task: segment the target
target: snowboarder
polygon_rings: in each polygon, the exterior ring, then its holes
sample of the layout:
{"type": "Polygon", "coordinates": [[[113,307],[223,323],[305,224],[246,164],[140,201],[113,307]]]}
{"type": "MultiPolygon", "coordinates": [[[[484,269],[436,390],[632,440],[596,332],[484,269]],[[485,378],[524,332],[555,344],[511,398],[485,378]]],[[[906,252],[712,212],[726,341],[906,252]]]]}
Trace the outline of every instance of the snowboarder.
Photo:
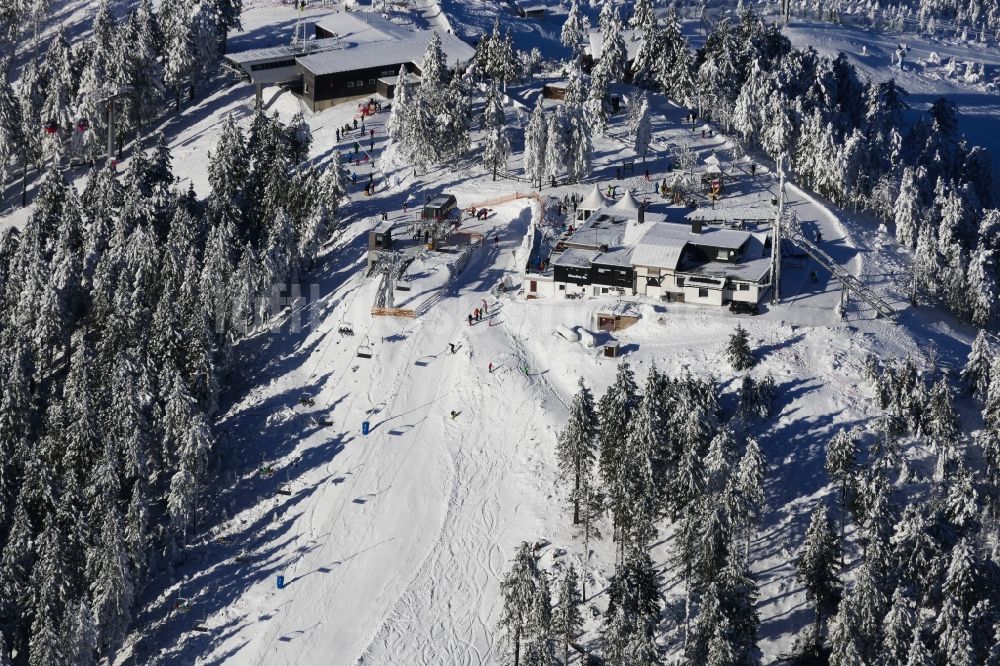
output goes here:
{"type": "Polygon", "coordinates": [[[493,370],[494,367],[492,362],[489,362],[488,367],[489,373],[492,374],[493,370]]]}
{"type": "Polygon", "coordinates": [[[454,343],[448,343],[449,345],[451,355],[452,354],[454,354],[456,350],[455,351],[455,347],[454,343]]]}
{"type": "Polygon", "coordinates": [[[450,415],[452,420],[455,420],[456,418],[459,414],[460,413],[454,410],[451,410],[450,415]]]}

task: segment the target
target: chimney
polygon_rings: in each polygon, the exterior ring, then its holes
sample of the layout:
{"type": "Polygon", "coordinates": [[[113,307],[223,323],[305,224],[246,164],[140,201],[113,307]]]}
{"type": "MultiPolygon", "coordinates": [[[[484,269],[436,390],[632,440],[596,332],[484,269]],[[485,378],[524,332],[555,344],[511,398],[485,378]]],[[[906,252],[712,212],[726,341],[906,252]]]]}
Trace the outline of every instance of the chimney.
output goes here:
{"type": "Polygon", "coordinates": [[[691,233],[700,235],[702,232],[703,225],[702,221],[692,221],[691,226],[691,233]]]}
{"type": "Polygon", "coordinates": [[[644,224],[645,219],[644,210],[644,206],[640,205],[638,211],[638,224],[644,224]]]}

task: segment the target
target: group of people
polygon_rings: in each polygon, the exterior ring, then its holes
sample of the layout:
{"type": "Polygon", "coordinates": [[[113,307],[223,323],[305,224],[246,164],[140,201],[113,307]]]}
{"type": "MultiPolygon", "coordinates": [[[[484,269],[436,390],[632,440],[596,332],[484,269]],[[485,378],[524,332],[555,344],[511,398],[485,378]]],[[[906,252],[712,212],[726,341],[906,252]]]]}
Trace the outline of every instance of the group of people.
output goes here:
{"type": "Polygon", "coordinates": [[[475,309],[467,317],[470,327],[474,321],[477,322],[481,321],[482,317],[488,313],[488,306],[487,302],[484,298],[481,302],[481,307],[475,309]]]}

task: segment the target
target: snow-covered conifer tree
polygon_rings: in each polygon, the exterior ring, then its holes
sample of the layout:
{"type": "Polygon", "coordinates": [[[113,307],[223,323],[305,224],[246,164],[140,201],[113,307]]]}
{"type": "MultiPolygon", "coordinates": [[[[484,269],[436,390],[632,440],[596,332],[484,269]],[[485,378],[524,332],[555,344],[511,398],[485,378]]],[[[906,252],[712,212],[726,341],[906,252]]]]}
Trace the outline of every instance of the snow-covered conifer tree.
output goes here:
{"type": "Polygon", "coordinates": [[[530,544],[523,541],[515,556],[511,569],[500,584],[504,602],[499,625],[513,650],[514,666],[520,665],[521,646],[523,642],[531,643],[539,639],[547,639],[551,626],[551,605],[548,581],[544,572],[540,570],[530,544]]]}
{"type": "Polygon", "coordinates": [[[749,337],[746,331],[742,326],[738,324],[735,330],[731,335],[725,353],[727,359],[735,371],[743,371],[751,368],[756,365],[756,361],[749,344],[749,337]]]}
{"type": "Polygon", "coordinates": [[[916,245],[918,229],[920,228],[923,214],[914,168],[906,167],[903,171],[899,192],[895,204],[895,212],[896,238],[898,242],[908,248],[912,248],[916,245]]]}
{"type": "Polygon", "coordinates": [[[563,664],[569,664],[569,650],[570,642],[580,634],[583,628],[583,616],[581,610],[583,602],[579,586],[579,578],[574,565],[570,563],[558,583],[559,596],[552,615],[552,629],[554,637],[562,644],[563,652],[563,664]]]}
{"type": "Polygon", "coordinates": [[[813,512],[810,524],[796,563],[798,578],[805,588],[807,599],[813,602],[815,610],[814,635],[819,639],[824,609],[836,599],[840,589],[840,583],[836,575],[841,557],[841,549],[840,542],[828,518],[826,506],[821,502],[813,512]]]}
{"type": "Polygon", "coordinates": [[[992,351],[985,330],[979,330],[972,346],[965,365],[960,373],[960,380],[966,392],[981,402],[985,401],[989,388],[991,377],[990,373],[991,365],[994,355],[992,351]]]}
{"type": "Polygon", "coordinates": [[[566,162],[567,158],[566,129],[565,113],[562,106],[558,106],[553,114],[549,116],[546,135],[545,160],[545,167],[544,172],[546,180],[555,182],[566,162]]]}
{"type": "Polygon", "coordinates": [[[546,171],[547,124],[540,96],[533,110],[525,131],[524,163],[526,176],[541,189],[546,171]]]}
{"type": "Polygon", "coordinates": [[[830,479],[840,484],[840,503],[841,507],[840,528],[841,540],[843,540],[845,532],[846,515],[849,503],[849,486],[852,482],[857,469],[859,452],[854,434],[845,428],[838,431],[828,443],[826,453],[825,470],[830,479]]]}
{"type": "Polygon", "coordinates": [[[484,113],[484,130],[485,134],[483,152],[482,151],[484,168],[492,172],[492,177],[495,181],[499,171],[506,169],[506,163],[511,151],[510,141],[506,125],[506,118],[500,98],[500,92],[493,86],[488,93],[484,113]]]}
{"type": "Polygon", "coordinates": [[[960,425],[954,406],[950,388],[946,379],[942,377],[932,387],[930,397],[923,416],[922,428],[931,441],[937,452],[936,476],[939,480],[945,478],[950,472],[953,464],[954,451],[960,431],[960,425]]]}
{"type": "Polygon", "coordinates": [[[574,59],[578,59],[584,54],[584,47],[586,39],[584,21],[578,4],[578,0],[572,0],[566,20],[561,31],[561,43],[570,49],[574,59]]]}
{"type": "Polygon", "coordinates": [[[997,283],[997,268],[993,250],[988,249],[985,242],[981,242],[972,255],[966,277],[966,287],[964,292],[969,301],[966,306],[973,324],[981,328],[988,328],[995,321],[1000,297],[1000,290],[997,283]]]}
{"type": "Polygon", "coordinates": [[[580,504],[583,499],[583,492],[592,485],[592,468],[595,456],[599,423],[592,394],[580,377],[579,389],[571,405],[569,419],[558,439],[556,450],[560,473],[564,480],[572,483],[571,498],[573,505],[573,523],[578,525],[580,517],[580,504]]]}
{"type": "Polygon", "coordinates": [[[625,441],[628,431],[628,427],[639,405],[638,390],[632,369],[628,362],[622,362],[618,367],[615,381],[600,399],[598,412],[600,416],[599,439],[600,448],[599,455],[600,477],[605,489],[609,490],[618,486],[617,482],[622,464],[622,457],[625,453],[625,441]]]}
{"type": "Polygon", "coordinates": [[[645,31],[656,26],[656,16],[653,10],[653,5],[652,0],[636,0],[633,14],[629,23],[631,28],[645,31]]]}
{"type": "Polygon", "coordinates": [[[588,126],[593,134],[603,134],[607,129],[609,111],[607,97],[610,82],[606,68],[602,62],[598,62],[591,72],[591,84],[583,107],[588,126]]]}
{"type": "Polygon", "coordinates": [[[404,63],[399,70],[395,92],[392,102],[389,118],[386,125],[386,129],[389,135],[394,141],[403,142],[406,131],[407,115],[409,108],[409,101],[412,94],[408,80],[408,72],[404,63]]]}

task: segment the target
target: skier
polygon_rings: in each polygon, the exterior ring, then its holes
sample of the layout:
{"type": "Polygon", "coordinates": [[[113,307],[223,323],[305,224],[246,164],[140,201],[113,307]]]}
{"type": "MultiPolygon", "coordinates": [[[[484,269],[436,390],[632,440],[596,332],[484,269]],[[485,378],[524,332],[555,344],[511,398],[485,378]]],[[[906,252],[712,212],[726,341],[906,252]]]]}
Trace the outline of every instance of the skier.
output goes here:
{"type": "Polygon", "coordinates": [[[353,121],[353,128],[356,129],[358,128],[358,122],[356,117],[353,121]]]}
{"type": "Polygon", "coordinates": [[[403,207],[403,209],[404,215],[407,211],[408,207],[408,203],[405,201],[404,200],[403,207]]]}
{"type": "Polygon", "coordinates": [[[488,305],[486,300],[482,298],[482,311],[485,313],[489,312],[488,311],[488,305]]]}
{"type": "Polygon", "coordinates": [[[469,314],[467,318],[468,318],[468,323],[471,327],[473,318],[472,314],[469,314]]]}
{"type": "Polygon", "coordinates": [[[491,373],[492,375],[493,369],[494,367],[492,362],[489,362],[488,367],[490,375],[491,373]]]}
{"type": "Polygon", "coordinates": [[[339,128],[336,131],[336,141],[339,142],[341,137],[339,128]]]}
{"type": "Polygon", "coordinates": [[[375,134],[375,130],[373,129],[374,128],[370,129],[370,138],[373,139],[375,134]]]}
{"type": "Polygon", "coordinates": [[[454,343],[448,343],[449,345],[451,355],[455,353],[455,347],[454,343]]]}
{"type": "Polygon", "coordinates": [[[460,413],[454,410],[451,410],[450,415],[452,420],[455,420],[456,418],[459,414],[460,413]]]}
{"type": "Polygon", "coordinates": [[[474,309],[473,314],[474,319],[478,322],[480,319],[480,313],[478,308],[474,309]]]}
{"type": "Polygon", "coordinates": [[[357,177],[356,173],[352,173],[352,184],[355,184],[355,186],[357,181],[357,177]]]}
{"type": "Polygon", "coordinates": [[[494,244],[497,245],[498,245],[499,241],[499,235],[495,235],[497,236],[494,236],[494,244]]]}
{"type": "Polygon", "coordinates": [[[650,172],[648,168],[646,168],[645,171],[645,179],[648,183],[650,180],[650,172]]]}

